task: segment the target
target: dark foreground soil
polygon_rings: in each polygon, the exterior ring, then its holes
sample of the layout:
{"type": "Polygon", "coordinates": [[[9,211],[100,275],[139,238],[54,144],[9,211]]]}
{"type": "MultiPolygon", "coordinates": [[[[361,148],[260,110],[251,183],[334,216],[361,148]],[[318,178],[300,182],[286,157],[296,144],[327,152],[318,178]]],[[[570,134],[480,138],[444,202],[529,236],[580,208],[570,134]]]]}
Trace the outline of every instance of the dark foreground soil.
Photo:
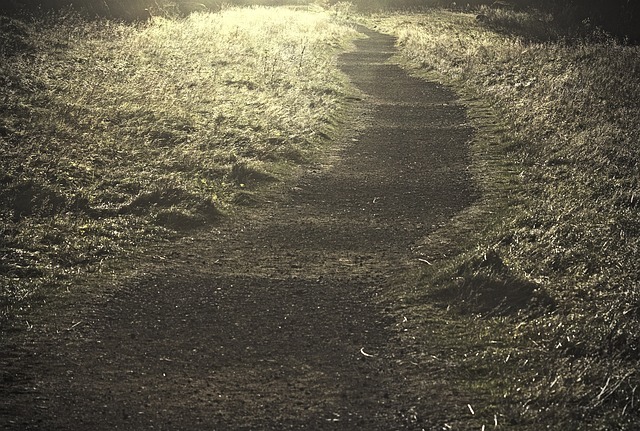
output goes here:
{"type": "Polygon", "coordinates": [[[0,402],[0,426],[6,429],[125,430],[323,429],[350,430],[445,429],[438,397],[447,395],[446,381],[423,384],[430,390],[417,394],[410,380],[431,378],[412,369],[403,358],[404,350],[397,338],[399,322],[386,310],[387,293],[412,263],[412,246],[473,201],[475,191],[465,168],[469,165],[467,144],[473,132],[466,124],[465,112],[450,92],[438,85],[418,80],[386,60],[393,54],[393,38],[364,30],[370,37],[357,43],[357,50],[341,56],[341,67],[364,94],[354,111],[364,125],[342,140],[334,153],[302,175],[293,187],[280,188],[267,199],[199,237],[168,248],[140,270],[138,275],[113,292],[76,301],[2,348],[0,402]]]}

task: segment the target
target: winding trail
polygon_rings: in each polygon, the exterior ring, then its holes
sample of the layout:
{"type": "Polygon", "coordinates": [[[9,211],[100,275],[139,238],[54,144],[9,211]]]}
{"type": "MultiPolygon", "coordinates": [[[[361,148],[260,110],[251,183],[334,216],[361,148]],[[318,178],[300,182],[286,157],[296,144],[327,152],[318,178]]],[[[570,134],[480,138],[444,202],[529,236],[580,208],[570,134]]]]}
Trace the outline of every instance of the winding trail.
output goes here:
{"type": "Polygon", "coordinates": [[[295,187],[274,194],[271,203],[247,210],[243,217],[219,228],[210,238],[195,240],[158,258],[154,270],[99,303],[87,304],[82,312],[60,326],[67,329],[23,345],[8,364],[17,370],[15,381],[4,385],[0,422],[6,429],[87,430],[189,429],[194,430],[255,429],[368,430],[421,429],[435,416],[427,410],[434,402],[408,390],[404,382],[421,376],[409,375],[401,364],[402,350],[395,342],[395,323],[384,308],[388,290],[412,261],[412,245],[473,201],[475,192],[468,174],[468,142],[474,132],[466,124],[465,111],[446,88],[410,76],[388,60],[394,53],[394,38],[362,28],[368,38],[357,42],[357,50],[340,57],[340,67],[363,94],[362,105],[367,107],[366,127],[346,139],[325,166],[317,166],[302,176],[295,187]]]}

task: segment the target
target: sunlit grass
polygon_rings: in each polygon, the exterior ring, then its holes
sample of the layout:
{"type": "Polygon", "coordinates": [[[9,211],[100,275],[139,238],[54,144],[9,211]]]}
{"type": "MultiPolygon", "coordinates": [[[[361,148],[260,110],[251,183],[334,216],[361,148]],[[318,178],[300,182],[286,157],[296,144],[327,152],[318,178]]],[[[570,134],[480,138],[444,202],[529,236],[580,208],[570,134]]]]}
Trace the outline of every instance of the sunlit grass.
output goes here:
{"type": "Polygon", "coordinates": [[[154,18],[149,23],[127,24],[111,21],[84,21],[72,14],[28,23],[4,20],[0,67],[0,97],[4,101],[0,120],[1,170],[0,187],[2,231],[0,282],[3,307],[32,296],[41,288],[64,283],[71,274],[99,269],[101,260],[117,257],[148,240],[155,240],[213,221],[232,208],[235,194],[287,174],[291,166],[309,161],[323,144],[337,121],[347,86],[335,63],[336,52],[345,48],[356,32],[340,22],[335,13],[277,8],[227,8],[218,13],[197,13],[183,19],[154,18]]]}
{"type": "MultiPolygon", "coordinates": [[[[640,115],[640,47],[623,45],[598,33],[587,38],[569,38],[566,29],[553,28],[550,20],[510,11],[481,22],[473,15],[434,11],[427,14],[380,17],[375,22],[396,37],[406,66],[456,87],[470,99],[487,100],[498,114],[502,135],[501,156],[514,174],[511,181],[492,183],[486,171],[497,162],[486,157],[496,151],[482,146],[475,147],[476,173],[481,171],[487,198],[494,199],[497,210],[486,215],[484,236],[473,235],[477,242],[467,244],[469,248],[440,271],[432,268],[430,282],[444,289],[458,289],[476,302],[495,281],[512,291],[530,283],[537,288],[538,305],[510,317],[514,346],[504,351],[504,357],[517,358],[511,371],[515,380],[504,390],[511,420],[523,427],[541,423],[567,424],[569,430],[586,420],[597,429],[633,429],[638,423],[636,391],[640,382],[640,264],[639,169],[640,115]],[[500,23],[500,33],[490,30],[500,23]]],[[[467,312],[483,311],[467,304],[467,312]]]]}

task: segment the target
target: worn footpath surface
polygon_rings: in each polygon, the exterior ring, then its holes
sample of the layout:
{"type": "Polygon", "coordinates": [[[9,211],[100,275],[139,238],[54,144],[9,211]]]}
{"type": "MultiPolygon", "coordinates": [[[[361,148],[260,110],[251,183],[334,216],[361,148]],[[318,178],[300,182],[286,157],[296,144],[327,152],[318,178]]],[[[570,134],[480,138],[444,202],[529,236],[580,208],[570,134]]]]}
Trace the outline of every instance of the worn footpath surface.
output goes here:
{"type": "Polygon", "coordinates": [[[340,142],[335,152],[292,184],[198,238],[166,249],[117,290],[71,304],[4,347],[0,357],[0,427],[7,429],[77,430],[198,429],[343,429],[348,430],[441,429],[447,414],[437,407],[446,379],[430,385],[429,376],[420,373],[405,360],[397,335],[399,322],[389,311],[389,291],[415,259],[411,247],[474,200],[475,193],[466,169],[469,162],[467,146],[473,132],[466,124],[465,113],[448,89],[411,77],[388,60],[394,52],[393,38],[362,29],[369,37],[358,42],[356,51],[341,56],[341,67],[363,94],[357,111],[363,125],[340,142]],[[415,379],[422,379],[423,394],[412,390],[415,379]]]}

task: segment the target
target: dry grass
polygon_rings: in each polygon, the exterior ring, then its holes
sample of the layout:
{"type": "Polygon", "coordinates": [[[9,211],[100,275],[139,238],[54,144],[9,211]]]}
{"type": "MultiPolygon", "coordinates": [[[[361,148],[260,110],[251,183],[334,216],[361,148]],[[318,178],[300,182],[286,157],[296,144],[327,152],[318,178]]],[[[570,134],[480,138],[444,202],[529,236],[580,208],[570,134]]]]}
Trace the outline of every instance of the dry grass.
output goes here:
{"type": "Polygon", "coordinates": [[[255,7],[226,9],[218,13],[198,13],[183,19],[156,18],[145,24],[125,24],[106,20],[87,22],[71,14],[27,22],[0,17],[0,97],[3,101],[0,117],[0,194],[2,227],[0,277],[2,314],[12,314],[16,304],[29,305],[35,295],[70,282],[74,274],[100,270],[102,261],[123,255],[148,241],[162,239],[208,223],[232,208],[235,194],[277,178],[314,156],[336,124],[347,87],[335,64],[335,54],[346,46],[355,33],[330,12],[255,7]]]}
{"type": "MultiPolygon", "coordinates": [[[[639,423],[637,389],[640,382],[640,231],[639,203],[640,81],[640,47],[622,45],[598,33],[588,39],[569,38],[547,20],[525,14],[505,11],[481,23],[474,15],[435,11],[423,14],[373,18],[378,25],[396,36],[407,67],[451,84],[469,97],[490,101],[503,127],[500,163],[515,173],[509,181],[492,182],[486,171],[497,162],[486,157],[496,151],[479,146],[475,148],[476,172],[482,171],[486,194],[497,210],[483,223],[483,231],[458,256],[432,271],[428,282],[445,290],[438,295],[463,292],[469,304],[496,293],[496,285],[512,292],[531,287],[530,306],[508,315],[510,345],[501,352],[512,359],[511,380],[504,385],[505,414],[516,427],[538,429],[535,424],[551,424],[556,429],[636,429],[639,423]],[[501,26],[500,32],[494,31],[497,21],[501,26]]],[[[491,314],[477,306],[466,309],[486,317],[491,314]]]]}

